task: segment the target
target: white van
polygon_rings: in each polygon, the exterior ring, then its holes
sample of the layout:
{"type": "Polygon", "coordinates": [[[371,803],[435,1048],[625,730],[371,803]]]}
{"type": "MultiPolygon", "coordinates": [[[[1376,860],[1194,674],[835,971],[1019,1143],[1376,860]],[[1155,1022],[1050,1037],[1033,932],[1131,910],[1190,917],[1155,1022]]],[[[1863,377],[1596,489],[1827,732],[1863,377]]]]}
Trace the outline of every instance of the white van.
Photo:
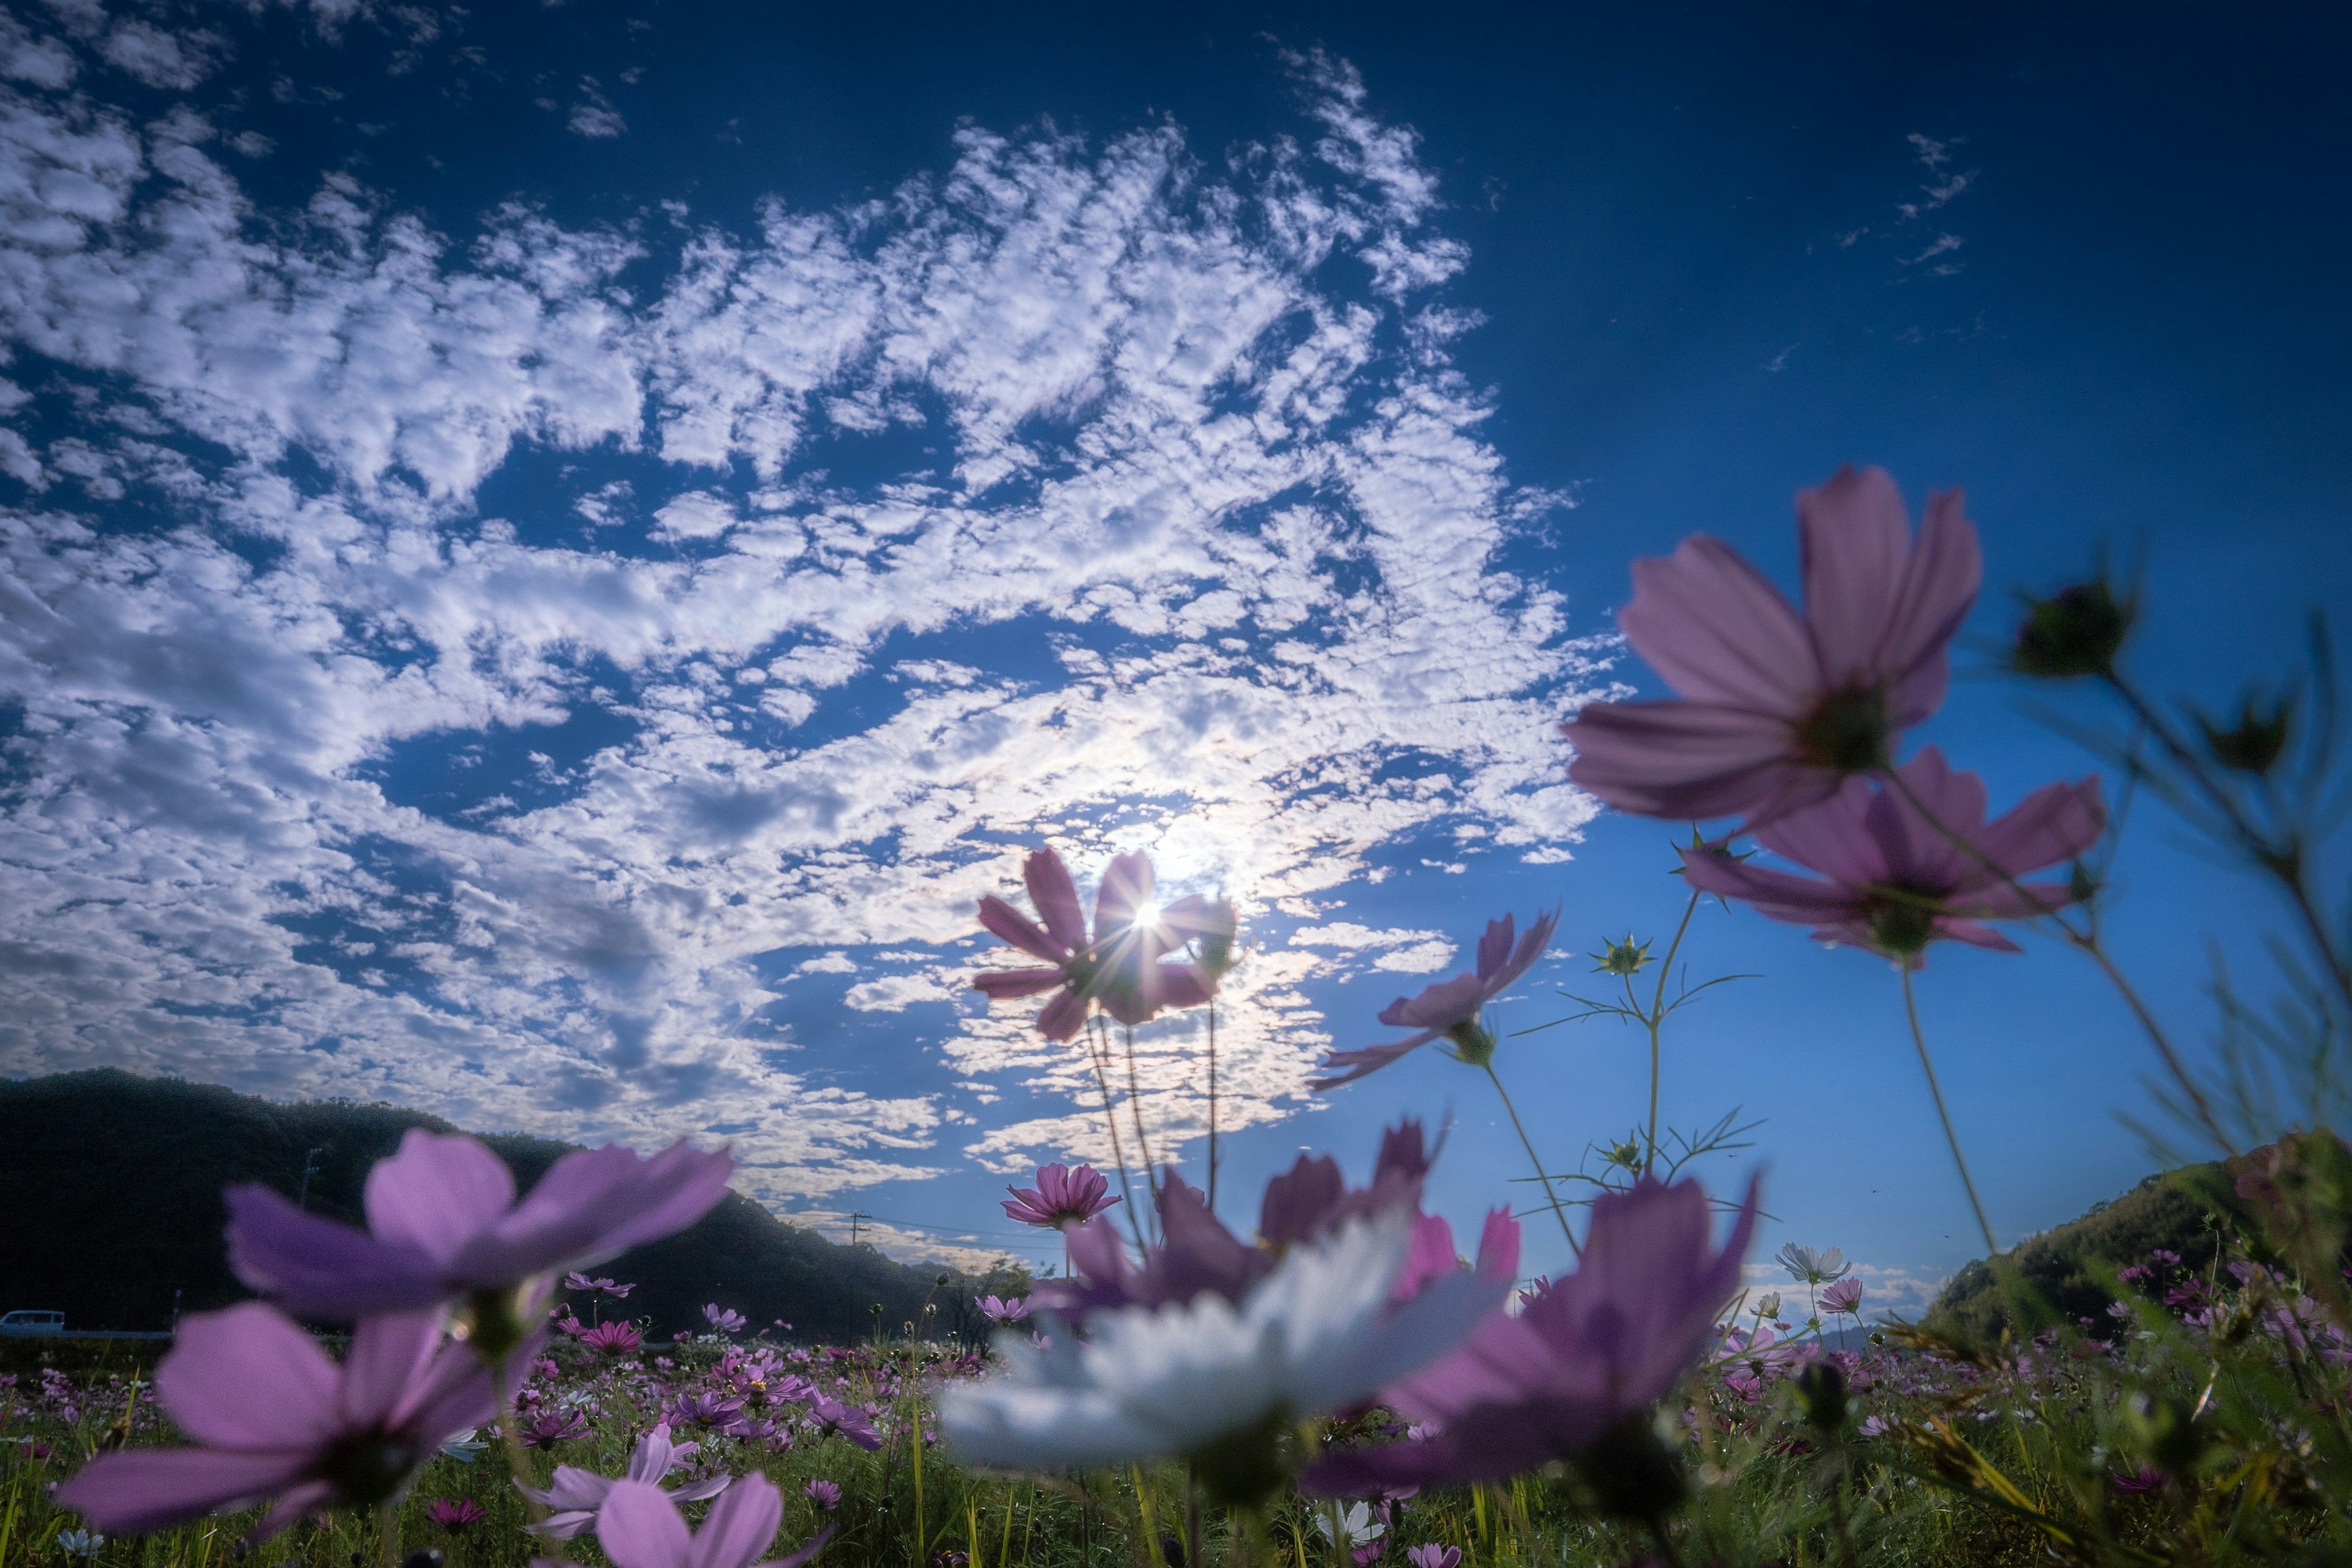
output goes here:
{"type": "Polygon", "coordinates": [[[65,1334],[65,1316],[62,1311],[18,1310],[0,1315],[0,1336],[25,1337],[65,1334]]]}

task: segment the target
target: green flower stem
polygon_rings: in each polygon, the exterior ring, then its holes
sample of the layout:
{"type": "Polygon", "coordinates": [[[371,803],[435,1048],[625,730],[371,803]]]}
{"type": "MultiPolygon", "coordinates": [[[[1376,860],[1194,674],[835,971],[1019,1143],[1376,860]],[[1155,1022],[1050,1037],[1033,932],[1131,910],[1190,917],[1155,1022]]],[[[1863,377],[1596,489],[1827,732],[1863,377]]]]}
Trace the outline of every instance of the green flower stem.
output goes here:
{"type": "Polygon", "coordinates": [[[530,1498],[527,1489],[531,1487],[532,1473],[520,1437],[518,1418],[509,1375],[509,1362],[503,1358],[490,1364],[500,1435],[511,1476],[521,1495],[527,1516],[533,1523],[546,1517],[548,1510],[530,1498]]]}
{"type": "Polygon", "coordinates": [[[1957,1168],[1986,1247],[1988,1260],[2000,1252],[1964,1157],[1937,1077],[1920,1024],[1909,963],[1898,961],[1897,966],[1912,1037],[1957,1168]]]}
{"type": "Polygon", "coordinates": [[[1489,1062],[1479,1064],[1494,1084],[1525,1150],[1528,1153],[1573,1256],[1580,1261],[1581,1251],[1543,1164],[1522,1124],[1508,1093],[1489,1062]]]}
{"type": "Polygon", "coordinates": [[[1209,1005],[1207,1030],[1208,1094],[1207,1205],[1213,1216],[1216,1210],[1219,1163],[1217,1017],[1215,998],[1212,996],[1209,1005]]]}
{"type": "Polygon", "coordinates": [[[1133,1027],[1123,1025],[1122,1032],[1129,1094],[1129,1106],[1137,1138],[1148,1191],[1156,1200],[1158,1194],[1156,1164],[1150,1147],[1141,1106],[1133,1027]]]}
{"type": "Polygon", "coordinates": [[[2046,906],[2009,870],[1930,811],[1896,771],[1888,766],[1881,773],[1919,816],[1950,843],[2001,879],[2004,884],[2040,910],[2065,941],[2091,958],[2102,970],[2158,1050],[2175,1083],[2189,1098],[2200,1123],[2219,1146],[2226,1151],[2235,1147],[2221,1129],[2210,1102],[2164,1029],[2101,942],[2095,925],[2081,930],[2064,918],[2056,906],[2046,906]]]}
{"type": "Polygon", "coordinates": [[[1121,1186],[1123,1204],[1138,1251],[1141,1252],[1144,1246],[1139,1217],[1133,1197],[1116,1114],[1108,1085],[1105,1061],[1107,1047],[1098,1043],[1096,1020],[1090,1018],[1085,1032],[1090,1062],[1095,1070],[1121,1186]]]}
{"type": "Polygon", "coordinates": [[[2173,758],[2176,765],[2230,826],[2251,858],[2275,877],[2285,889],[2329,976],[2347,1005],[2352,1006],[2352,964],[2340,955],[2326,921],[2311,898],[2298,838],[2289,838],[2289,852],[2283,854],[2258,825],[2250,820],[2231,793],[2217,783],[2203,763],[2174,732],[2157,709],[2118,674],[2110,669],[2103,679],[2144,727],[2173,758]]]}
{"type": "Polygon", "coordinates": [[[1661,1034],[1664,1011],[1663,998],[1679,946],[1687,931],[1701,896],[1700,890],[1694,887],[1672,942],[1661,963],[1658,980],[1650,1010],[1643,1016],[1649,1037],[1650,1057],[1649,1112],[1643,1174],[1649,1174],[1654,1167],[1657,1143],[1661,1066],[1661,1034]]]}

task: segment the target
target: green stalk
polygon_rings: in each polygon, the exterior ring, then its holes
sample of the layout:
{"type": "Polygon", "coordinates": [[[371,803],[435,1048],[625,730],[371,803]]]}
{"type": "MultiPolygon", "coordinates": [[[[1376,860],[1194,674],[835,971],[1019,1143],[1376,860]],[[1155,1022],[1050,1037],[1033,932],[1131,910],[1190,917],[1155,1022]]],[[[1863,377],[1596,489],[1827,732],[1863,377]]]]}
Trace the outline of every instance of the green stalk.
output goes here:
{"type": "Polygon", "coordinates": [[[1496,1089],[1513,1124],[1543,1186],[1549,1203],[1573,1256],[1580,1260],[1580,1248],[1541,1162],[1517,1113],[1511,1099],[1490,1063],[1481,1063],[1482,1067],[1496,1089]]]}
{"type": "Polygon", "coordinates": [[[2000,1250],[1964,1157],[1939,1085],[1919,1021],[1910,967],[1906,961],[1896,962],[1912,1037],[1957,1168],[1985,1244],[1989,1260],[1998,1254],[2000,1250]]]}
{"type": "Polygon", "coordinates": [[[1094,1067],[1120,1181],[1124,1209],[1129,1223],[1131,1234],[1139,1254],[1144,1247],[1139,1214],[1133,1197],[1105,1063],[1108,1049],[1097,1043],[1095,1020],[1089,1019],[1086,1034],[1090,1062],[1094,1067]]]}
{"type": "Polygon", "coordinates": [[[1644,1176],[1652,1173],[1657,1146],[1658,1115],[1661,1072],[1661,1033],[1664,1012],[1663,998],[1679,946],[1688,929],[1702,893],[1694,887],[1672,942],[1661,963],[1659,977],[1650,1009],[1644,1017],[1649,1037],[1651,1068],[1648,1122],[1643,1169],[1644,1176]]]}

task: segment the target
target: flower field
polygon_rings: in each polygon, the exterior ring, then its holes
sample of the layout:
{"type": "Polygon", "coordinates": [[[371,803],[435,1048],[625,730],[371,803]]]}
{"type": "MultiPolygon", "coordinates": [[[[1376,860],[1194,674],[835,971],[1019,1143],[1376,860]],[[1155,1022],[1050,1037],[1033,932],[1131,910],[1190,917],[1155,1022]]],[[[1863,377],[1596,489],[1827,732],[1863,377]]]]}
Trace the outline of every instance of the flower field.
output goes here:
{"type": "Polygon", "coordinates": [[[1916,535],[1887,475],[1847,469],[1800,498],[1804,611],[1734,553],[1704,537],[1638,567],[1623,631],[1681,695],[1664,702],[1592,703],[1566,725],[1577,782],[1623,811],[1695,822],[1678,869],[1687,887],[1877,958],[1890,973],[2000,1301],[1990,1328],[1880,1322],[1839,1251],[1784,1246],[1778,1289],[1745,1289],[1762,1194],[1711,1194],[1685,1173],[1699,1154],[1744,1147],[1735,1115],[1685,1132],[1657,1121],[1668,1025],[1692,997],[1683,939],[1606,942],[1584,1013],[1639,1024],[1650,1046],[1648,1116],[1633,1136],[1567,1169],[1522,1126],[1506,1084],[1515,1059],[1486,1011],[1549,948],[1558,916],[1493,919],[1468,970],[1381,1012],[1394,1038],[1327,1056],[1316,1089],[1357,1093],[1410,1051],[1442,1052],[1484,1077],[1520,1136],[1540,1203],[1489,1211],[1473,1239],[1422,1206],[1444,1141],[1410,1118],[1387,1129],[1362,1186],[1319,1155],[1220,1205],[1214,1112],[1202,1185],[1158,1157],[1134,1067],[1134,1032],[1165,1013],[1213,1007],[1241,937],[1233,907],[1200,895],[1160,904],[1148,857],[1121,854],[1100,871],[1091,911],[1054,848],[1024,859],[1029,910],[992,894],[977,918],[1019,956],[973,979],[992,1000],[1038,1003],[1037,1030],[1090,1063],[1114,1170],[1049,1163],[1003,1205],[1010,1220],[1060,1233],[1068,1270],[976,1307],[1000,1328],[986,1346],[940,1333],[937,1303],[860,1345],[788,1344],[714,1300],[703,1332],[650,1342],[624,1281],[586,1270],[696,1221],[725,1193],[731,1159],[680,1142],[647,1157],[612,1147],[567,1153],[527,1193],[479,1142],[416,1129],[368,1177],[364,1230],[315,1215],[259,1185],[228,1192],[227,1258],[257,1300],[187,1319],[148,1384],[121,1365],[20,1373],[6,1392],[0,1553],[131,1564],[605,1562],[616,1568],[792,1568],[813,1560],[945,1568],[1023,1564],[1706,1564],[2336,1563],[2352,1553],[2352,1147],[2336,1135],[2352,1011],[2352,942],[2319,885],[2318,848],[2342,807],[2324,627],[2307,685],[2222,721],[2156,705],[2123,672],[2130,597],[2104,579],[2031,602],[2008,666],[2018,679],[2095,683],[2127,721],[2103,761],[2283,892],[2276,979],[2257,1003],[2221,983],[2219,1050],[2192,1067],[2182,1026],[2151,1016],[2101,932],[2107,782],[2052,782],[1995,815],[1983,783],[1929,746],[1898,761],[1904,732],[1936,710],[1982,566],[1957,492],[1934,499],[1916,535]],[[2196,1263],[2161,1247],[2101,1275],[2099,1310],[2062,1314],[1999,1249],[1943,1100],[1912,976],[1939,941],[2013,953],[2030,933],[2098,967],[2144,1028],[2179,1136],[2219,1158],[2178,1177],[2210,1230],[2196,1263]],[[1521,1276],[1522,1224],[1559,1226],[1575,1266],[1552,1279],[1521,1276]],[[350,1324],[333,1354],[304,1323],[350,1324]]]}

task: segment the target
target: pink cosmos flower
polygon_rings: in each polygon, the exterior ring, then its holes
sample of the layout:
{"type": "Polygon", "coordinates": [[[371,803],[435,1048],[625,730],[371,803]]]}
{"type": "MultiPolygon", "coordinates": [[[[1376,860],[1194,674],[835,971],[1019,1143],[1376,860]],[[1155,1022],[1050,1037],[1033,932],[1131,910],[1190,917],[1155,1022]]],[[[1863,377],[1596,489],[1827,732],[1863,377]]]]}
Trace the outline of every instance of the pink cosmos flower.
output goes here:
{"type": "Polygon", "coordinates": [[[975,1306],[985,1318],[1001,1326],[1026,1319],[1031,1309],[1028,1298],[1016,1298],[1007,1300],[992,1294],[983,1298],[975,1298],[975,1306]]]}
{"type": "Polygon", "coordinates": [[[1034,922],[1000,897],[985,895],[979,903],[980,922],[992,933],[1052,967],[982,971],[972,983],[993,1001],[1059,991],[1035,1020],[1048,1039],[1069,1040],[1082,1028],[1091,1002],[1124,1025],[1140,1025],[1163,1009],[1194,1006],[1211,999],[1236,930],[1230,905],[1195,894],[1153,910],[1154,875],[1149,858],[1139,852],[1116,857],[1108,866],[1098,889],[1091,939],[1073,879],[1058,855],[1048,847],[1028,855],[1023,875],[1044,925],[1034,922]],[[1202,963],[1165,957],[1195,939],[1203,946],[1202,963]]]}
{"type": "Polygon", "coordinates": [[[880,1450],[881,1441],[869,1413],[862,1408],[847,1405],[831,1396],[820,1394],[810,1404],[807,1418],[821,1436],[837,1435],[870,1452],[880,1450]]]}
{"type": "MultiPolygon", "coordinates": [[[[591,1529],[616,1480],[569,1465],[558,1465],[546,1490],[518,1488],[527,1499],[550,1510],[547,1518],[525,1527],[546,1539],[570,1540],[591,1529]]],[[[623,1479],[651,1485],[658,1482],[699,1448],[696,1443],[673,1444],[669,1426],[663,1422],[636,1441],[623,1479]]],[[[733,1478],[723,1472],[675,1488],[669,1494],[680,1502],[709,1499],[728,1489],[733,1478]]]]}
{"type": "Polygon", "coordinates": [[[1002,1205],[1008,1216],[1026,1225],[1060,1229],[1083,1224],[1122,1200],[1108,1195],[1108,1180],[1088,1164],[1068,1167],[1055,1162],[1036,1171],[1034,1188],[1006,1188],[1014,1195],[1002,1205]]]}
{"type": "MultiPolygon", "coordinates": [[[[1237,1304],[1277,1266],[1286,1248],[1330,1236],[1346,1222],[1402,1208],[1412,1211],[1412,1244],[1392,1293],[1402,1302],[1459,1267],[1451,1230],[1444,1219],[1418,1213],[1422,1185],[1431,1164],[1420,1122],[1408,1119],[1384,1133],[1371,1184],[1363,1189],[1348,1188],[1335,1161],[1301,1156],[1289,1172],[1270,1180],[1262,1198],[1258,1247],[1242,1241],[1208,1210],[1204,1196],[1171,1170],[1162,1172],[1158,1205],[1161,1241],[1146,1247],[1140,1268],[1130,1264],[1112,1221],[1101,1217],[1067,1233],[1073,1279],[1042,1283],[1032,1301],[1066,1317],[1129,1306],[1155,1307],[1191,1301],[1205,1290],[1237,1304]]],[[[1521,1235],[1505,1208],[1487,1215],[1475,1268],[1482,1279],[1507,1281],[1517,1276],[1521,1235]]]]}
{"type": "Polygon", "coordinates": [[[1819,1297],[1821,1306],[1831,1313],[1858,1315],[1863,1293],[1863,1283],[1857,1279],[1849,1278],[1826,1287],[1819,1297]]]}
{"type": "Polygon", "coordinates": [[[1520,978],[1546,948],[1559,919],[1557,911],[1537,919],[1515,943],[1515,919],[1508,915],[1490,922],[1478,945],[1475,970],[1431,985],[1414,998],[1398,998],[1378,1016],[1382,1025],[1415,1030],[1405,1039],[1371,1047],[1329,1053],[1320,1066],[1327,1075],[1309,1083],[1312,1089],[1329,1089],[1360,1079],[1443,1035],[1452,1040],[1464,1058],[1480,1066],[1491,1058],[1496,1042],[1480,1020],[1484,1005],[1520,978]]]}
{"type": "Polygon", "coordinates": [[[1670,557],[1634,563],[1635,597],[1618,617],[1626,640],[1679,693],[1679,700],[1590,703],[1562,728],[1576,748],[1570,778],[1608,804],[1635,814],[1694,820],[1747,813],[1753,826],[1832,795],[1845,776],[1887,766],[1894,735],[1927,719],[1941,703],[1948,677],[1948,647],[1981,584],[1981,553],[1957,489],[1932,498],[1916,542],[1897,488],[1884,469],[1847,468],[1798,500],[1806,611],[1801,616],[1777,588],[1727,545],[1702,534],[1686,539],[1670,557]]]}
{"type": "Polygon", "coordinates": [[[1437,1428],[1422,1440],[1334,1453],[1307,1472],[1301,1486],[1322,1495],[1360,1495],[1377,1486],[1459,1484],[1516,1474],[1577,1453],[1622,1419],[1662,1398],[1699,1359],[1717,1334],[1717,1315],[1734,1289],[1758,1214],[1753,1183],[1726,1247],[1710,1246],[1711,1204],[1696,1182],[1666,1184],[1644,1176],[1630,1192],[1598,1196],[1580,1267],[1513,1315],[1498,1310],[1481,1321],[1460,1349],[1384,1391],[1383,1400],[1405,1416],[1437,1428]]]}
{"type": "Polygon", "coordinates": [[[730,1309],[722,1309],[713,1302],[705,1306],[704,1315],[713,1329],[721,1333],[732,1333],[740,1330],[746,1325],[747,1321],[740,1313],[730,1309]]]}
{"type": "Polygon", "coordinates": [[[506,1164],[475,1139],[410,1129],[396,1153],[373,1168],[365,1186],[366,1232],[307,1213],[264,1185],[228,1189],[230,1264],[243,1282],[304,1317],[346,1320],[370,1313],[412,1310],[504,1292],[678,1231],[701,1217],[724,1195],[732,1163],[727,1152],[701,1153],[682,1141],[648,1160],[617,1145],[573,1152],[560,1158],[520,1204],[506,1164]]]}
{"type": "Polygon", "coordinates": [[[625,1297],[635,1288],[634,1283],[617,1284],[609,1276],[592,1279],[576,1270],[566,1274],[564,1284],[568,1289],[611,1295],[617,1299],[625,1297]]]}
{"type": "Polygon", "coordinates": [[[525,1447],[551,1447],[558,1443],[576,1439],[589,1433],[590,1424],[585,1415],[578,1410],[566,1412],[551,1412],[519,1423],[518,1437],[525,1447]]]}
{"type": "Polygon", "coordinates": [[[1462,1549],[1457,1546],[1429,1543],[1408,1549],[1406,1556],[1412,1568],[1458,1568],[1462,1559],[1462,1549]]]}
{"type": "Polygon", "coordinates": [[[2075,890],[2064,882],[2018,883],[2028,873],[2076,859],[2096,843],[2106,824],[2096,779],[2045,785],[1990,824],[1986,822],[1987,791],[1979,776],[1949,769],[1938,749],[1929,746],[1895,773],[1934,820],[1924,818],[1903,791],[1851,778],[1829,799],[1755,831],[1761,847],[1827,879],[1816,879],[1752,864],[1714,848],[1682,850],[1686,875],[1695,889],[1749,901],[1770,918],[1811,926],[1818,941],[1860,945],[1917,967],[1927,942],[1942,937],[2011,952],[2017,945],[1984,921],[2032,917],[2074,902],[2075,890]],[[1973,847],[1974,853],[1952,842],[1937,825],[1973,847]]]}
{"type": "Polygon", "coordinates": [[[829,1480],[813,1479],[805,1487],[805,1495],[823,1510],[831,1511],[838,1507],[842,1495],[842,1490],[838,1484],[829,1480]]]}
{"type": "Polygon", "coordinates": [[[427,1517],[432,1523],[450,1533],[458,1533],[485,1518],[487,1510],[472,1500],[456,1500],[438,1499],[427,1507],[427,1517]]]}
{"type": "Polygon", "coordinates": [[[345,1360],[338,1365],[302,1328],[268,1304],[249,1302],[183,1319],[175,1344],[154,1373],[156,1398],[198,1447],[124,1449],[101,1455],[58,1489],[56,1500],[109,1532],[144,1532],[272,1498],[278,1500],[247,1537],[266,1541],[308,1512],[328,1508],[370,1509],[394,1501],[445,1440],[489,1421],[496,1406],[489,1370],[467,1346],[445,1342],[438,1311],[383,1315],[361,1321],[345,1360]]]}
{"type": "MultiPolygon", "coordinates": [[[[748,1473],[712,1507],[699,1532],[691,1531],[669,1494],[656,1486],[628,1479],[614,1483],[597,1516],[596,1536],[614,1568],[750,1568],[772,1545],[782,1519],[782,1504],[778,1489],[763,1474],[748,1473]]],[[[798,1568],[814,1556],[834,1533],[831,1528],[787,1557],[761,1563],[758,1568],[798,1568]]]]}
{"type": "Polygon", "coordinates": [[[633,1352],[643,1347],[643,1338],[639,1331],[626,1321],[615,1321],[577,1331],[577,1338],[582,1346],[604,1354],[616,1356],[633,1352]]]}

